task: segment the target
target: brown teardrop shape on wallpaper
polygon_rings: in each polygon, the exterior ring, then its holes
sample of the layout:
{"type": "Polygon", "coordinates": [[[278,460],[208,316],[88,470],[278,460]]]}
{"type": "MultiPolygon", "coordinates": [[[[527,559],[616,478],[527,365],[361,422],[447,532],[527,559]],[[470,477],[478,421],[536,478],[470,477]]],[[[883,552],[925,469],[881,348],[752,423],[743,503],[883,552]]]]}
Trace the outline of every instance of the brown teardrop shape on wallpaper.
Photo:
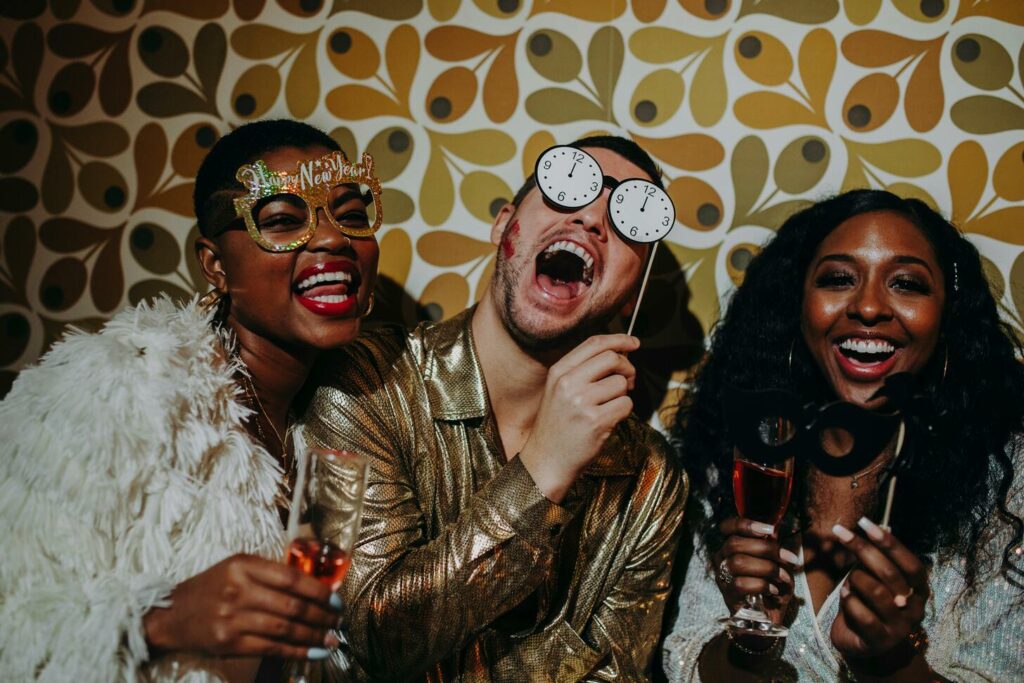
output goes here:
{"type": "Polygon", "coordinates": [[[879,72],[867,75],[853,86],[847,96],[843,106],[844,118],[850,128],[862,132],[874,130],[889,120],[898,105],[900,94],[899,84],[891,75],[879,72]]]}
{"type": "Polygon", "coordinates": [[[348,25],[335,30],[328,38],[328,57],[340,73],[355,79],[364,79],[372,77],[379,70],[381,58],[377,44],[365,33],[348,25]]]}
{"type": "Polygon", "coordinates": [[[4,154],[0,154],[0,173],[13,173],[24,167],[36,152],[38,141],[38,132],[34,124],[26,119],[20,118],[6,122],[0,130],[0,149],[4,150],[4,154]]]}
{"type": "Polygon", "coordinates": [[[790,78],[793,68],[793,59],[786,45],[779,39],[761,31],[748,31],[739,37],[734,46],[735,60],[742,72],[755,82],[767,86],[775,86],[783,84],[790,78]]]}
{"type": "Polygon", "coordinates": [[[209,122],[201,121],[191,125],[182,132],[175,143],[171,153],[171,166],[179,176],[186,178],[194,178],[201,162],[220,136],[216,128],[209,122]]]}
{"type": "Polygon", "coordinates": [[[830,152],[827,142],[820,137],[811,135],[798,138],[787,144],[776,159],[774,169],[774,180],[778,188],[787,194],[798,195],[807,192],[817,185],[828,169],[830,152]]]}
{"type": "Polygon", "coordinates": [[[760,250],[759,246],[749,243],[743,243],[735,245],[731,248],[726,256],[726,269],[729,276],[733,283],[737,287],[741,285],[745,276],[745,272],[750,263],[760,250]]]}
{"type": "Polygon", "coordinates": [[[367,145],[366,150],[374,159],[376,172],[381,182],[388,182],[400,174],[406,167],[413,154],[414,146],[414,140],[410,132],[405,127],[393,126],[385,129],[376,134],[367,145]]]}
{"type": "Polygon", "coordinates": [[[978,88],[990,91],[999,90],[1007,86],[1013,76],[1014,68],[1012,57],[1000,43],[986,36],[975,34],[967,34],[956,41],[952,48],[952,63],[957,72],[965,81],[978,88]]]}
{"type": "Polygon", "coordinates": [[[39,300],[47,310],[58,312],[68,309],[80,299],[85,289],[88,275],[85,266],[80,259],[73,257],[63,257],[50,265],[44,274],[39,286],[39,300]]]}
{"type": "Polygon", "coordinates": [[[659,69],[645,76],[637,86],[630,103],[630,110],[634,120],[640,125],[647,126],[660,125],[673,116],[679,108],[684,97],[685,86],[682,76],[673,69],[659,69]]]}
{"type": "Polygon", "coordinates": [[[92,68],[84,62],[72,62],[62,67],[53,78],[48,91],[47,101],[52,112],[60,117],[68,117],[78,113],[87,105],[93,94],[96,84],[96,77],[92,68]]]}
{"type": "Polygon", "coordinates": [[[463,66],[455,66],[442,73],[434,82],[427,94],[425,106],[430,116],[435,120],[441,122],[453,121],[461,117],[472,104],[475,98],[478,84],[474,72],[463,66]]]}
{"type": "Polygon", "coordinates": [[[95,208],[108,213],[118,212],[125,207],[128,197],[127,183],[117,169],[105,162],[93,161],[82,165],[78,173],[78,185],[84,199],[95,208]]]}
{"type": "Polygon", "coordinates": [[[279,72],[274,67],[267,64],[256,64],[245,71],[235,84],[231,97],[232,108],[236,114],[246,119],[255,119],[264,115],[277,99],[281,88],[281,78],[279,72]]]}
{"type": "Polygon", "coordinates": [[[26,317],[19,312],[10,312],[0,316],[0,357],[0,365],[9,365],[21,357],[27,347],[31,334],[31,328],[26,317]]]}
{"type": "Polygon", "coordinates": [[[540,75],[549,80],[562,83],[569,82],[578,76],[582,68],[582,53],[570,37],[552,29],[542,29],[531,34],[526,41],[526,52],[529,63],[540,75]]]}
{"type": "Polygon", "coordinates": [[[184,73],[189,63],[189,50],[183,39],[176,33],[162,26],[150,26],[139,34],[137,46],[138,52],[141,60],[149,69],[158,75],[167,78],[176,78],[184,73]]]}
{"type": "Polygon", "coordinates": [[[160,275],[167,275],[173,273],[177,268],[181,259],[181,249],[175,237],[163,227],[152,223],[141,223],[130,230],[129,241],[131,251],[136,261],[150,272],[160,275]]]}

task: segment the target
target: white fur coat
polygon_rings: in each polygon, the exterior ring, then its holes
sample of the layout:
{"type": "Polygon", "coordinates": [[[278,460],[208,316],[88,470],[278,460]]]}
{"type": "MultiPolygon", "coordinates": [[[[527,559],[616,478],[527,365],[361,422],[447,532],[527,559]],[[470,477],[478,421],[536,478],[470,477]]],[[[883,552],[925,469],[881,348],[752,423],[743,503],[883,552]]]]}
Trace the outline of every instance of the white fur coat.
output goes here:
{"type": "Polygon", "coordinates": [[[165,600],[173,586],[238,551],[281,558],[284,535],[274,501],[283,474],[274,459],[247,435],[241,421],[248,415],[221,340],[195,302],[181,308],[162,300],[120,312],[99,334],[72,333],[49,352],[38,365],[22,372],[0,407],[0,527],[5,539],[0,554],[0,680],[99,682],[146,680],[218,681],[210,660],[178,656],[149,663],[140,620],[145,611],[165,600]]]}

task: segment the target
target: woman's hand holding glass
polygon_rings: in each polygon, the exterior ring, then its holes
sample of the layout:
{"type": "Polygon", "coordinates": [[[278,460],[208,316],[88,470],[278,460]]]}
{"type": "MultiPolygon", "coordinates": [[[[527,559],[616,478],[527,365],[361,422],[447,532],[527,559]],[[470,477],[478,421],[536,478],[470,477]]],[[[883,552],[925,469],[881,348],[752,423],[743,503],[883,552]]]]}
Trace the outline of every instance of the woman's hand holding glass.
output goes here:
{"type": "Polygon", "coordinates": [[[889,532],[864,517],[859,522],[867,537],[856,534],[838,524],[832,529],[838,540],[855,555],[858,561],[840,589],[840,610],[831,630],[831,641],[838,651],[851,662],[884,657],[894,653],[905,653],[911,637],[919,628],[929,595],[926,567],[920,559],[889,532]]]}
{"type": "Polygon", "coordinates": [[[794,591],[794,573],[800,568],[796,554],[780,546],[775,530],[771,525],[734,516],[726,519],[718,526],[725,541],[713,557],[716,583],[731,614],[747,606],[747,595],[764,595],[765,611],[775,624],[781,624],[794,591]]]}
{"type": "Polygon", "coordinates": [[[337,639],[328,631],[338,622],[340,603],[323,583],[281,563],[250,555],[239,554],[230,557],[178,585],[171,595],[170,607],[152,609],[144,617],[144,625],[151,656],[169,652],[191,652],[225,656],[274,656],[290,658],[322,658],[328,654],[327,649],[337,645],[337,639]]]}

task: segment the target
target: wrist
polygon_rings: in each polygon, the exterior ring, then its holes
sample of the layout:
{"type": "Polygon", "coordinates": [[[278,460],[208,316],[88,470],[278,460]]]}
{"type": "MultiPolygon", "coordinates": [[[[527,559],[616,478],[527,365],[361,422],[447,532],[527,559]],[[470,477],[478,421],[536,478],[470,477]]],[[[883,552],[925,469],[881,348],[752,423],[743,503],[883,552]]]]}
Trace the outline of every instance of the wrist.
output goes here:
{"type": "Polygon", "coordinates": [[[524,448],[517,456],[533,480],[536,487],[552,503],[558,504],[562,502],[578,476],[578,472],[566,467],[555,459],[541,456],[534,454],[533,449],[524,448]]]}

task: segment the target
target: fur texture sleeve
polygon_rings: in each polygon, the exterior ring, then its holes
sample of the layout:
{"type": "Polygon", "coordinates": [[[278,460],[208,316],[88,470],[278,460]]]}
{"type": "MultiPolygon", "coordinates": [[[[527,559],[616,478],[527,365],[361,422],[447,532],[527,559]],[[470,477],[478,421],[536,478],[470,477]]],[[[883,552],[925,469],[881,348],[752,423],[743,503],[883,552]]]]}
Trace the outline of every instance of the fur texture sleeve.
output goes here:
{"type": "MultiPolygon", "coordinates": [[[[253,444],[239,427],[248,410],[236,400],[238,390],[219,339],[193,304],[180,309],[166,300],[121,312],[98,334],[72,333],[58,344],[34,367],[23,371],[0,406],[0,525],[9,535],[0,558],[0,680],[135,681],[148,661],[141,616],[165,599],[173,586],[237,551],[272,555],[280,552],[281,531],[273,503],[281,472],[267,453],[253,444]]],[[[188,680],[217,680],[201,673],[188,680]]]]}

